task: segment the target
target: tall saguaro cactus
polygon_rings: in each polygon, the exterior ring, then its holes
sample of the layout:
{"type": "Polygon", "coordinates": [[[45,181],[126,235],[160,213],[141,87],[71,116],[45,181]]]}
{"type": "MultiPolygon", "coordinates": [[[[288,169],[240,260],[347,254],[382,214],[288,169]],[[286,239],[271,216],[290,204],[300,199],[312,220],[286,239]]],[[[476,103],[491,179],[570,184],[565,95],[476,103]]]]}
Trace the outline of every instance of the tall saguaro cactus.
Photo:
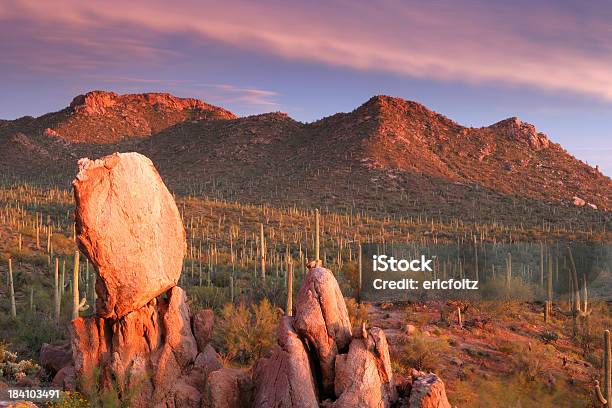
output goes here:
{"type": "Polygon", "coordinates": [[[260,223],[260,251],[261,269],[261,273],[262,279],[265,283],[266,273],[266,246],[264,232],[264,228],[263,223],[260,223]]]}
{"type": "Polygon", "coordinates": [[[11,316],[14,320],[16,317],[16,306],[15,302],[14,283],[12,265],[12,260],[10,257],[8,260],[9,286],[10,297],[11,311],[11,316]]]}
{"type": "Polygon", "coordinates": [[[80,300],[79,297],[79,266],[80,254],[78,250],[75,253],[74,259],[73,280],[72,284],[73,294],[73,302],[72,319],[75,319],[79,317],[80,300]]]}
{"type": "Polygon", "coordinates": [[[611,343],[609,330],[604,330],[604,358],[603,365],[604,373],[603,394],[598,380],[595,381],[595,388],[597,397],[603,406],[608,408],[612,408],[612,375],[611,371],[612,367],[611,343]]]}
{"type": "Polygon", "coordinates": [[[292,306],[293,284],[293,263],[290,257],[287,261],[287,292],[286,315],[288,316],[292,316],[292,306]]]}
{"type": "Polygon", "coordinates": [[[359,243],[358,256],[358,276],[357,297],[357,302],[360,303],[361,301],[362,278],[362,247],[361,243],[359,243]]]}
{"type": "Polygon", "coordinates": [[[548,262],[547,285],[547,296],[545,304],[545,312],[544,310],[545,318],[545,322],[549,322],[552,318],[553,306],[553,275],[552,258],[549,254],[548,258],[548,262]]]}
{"type": "Polygon", "coordinates": [[[318,209],[316,209],[315,212],[315,260],[317,263],[320,259],[320,214],[318,209]]]}
{"type": "Polygon", "coordinates": [[[59,284],[59,259],[55,257],[54,272],[54,313],[56,324],[59,325],[60,319],[60,296],[61,296],[59,284]]]}

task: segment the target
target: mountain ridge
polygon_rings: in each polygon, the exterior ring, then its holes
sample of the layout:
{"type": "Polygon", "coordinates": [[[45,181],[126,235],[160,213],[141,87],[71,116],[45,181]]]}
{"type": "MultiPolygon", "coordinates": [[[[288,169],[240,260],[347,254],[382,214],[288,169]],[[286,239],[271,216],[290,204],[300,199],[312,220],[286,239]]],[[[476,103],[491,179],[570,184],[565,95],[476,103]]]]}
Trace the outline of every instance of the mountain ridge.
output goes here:
{"type": "Polygon", "coordinates": [[[102,90],[75,97],[67,109],[35,118],[23,118],[0,124],[0,157],[4,151],[4,171],[25,176],[55,175],[63,184],[72,178],[76,158],[95,157],[118,151],[138,151],[151,157],[163,176],[177,192],[219,193],[229,198],[252,202],[267,200],[270,192],[284,191],[288,202],[293,200],[314,205],[347,201],[368,202],[367,207],[380,206],[367,190],[368,186],[386,194],[395,207],[402,207],[408,191],[428,190],[424,205],[442,209],[445,199],[437,191],[454,191],[454,198],[447,200],[447,208],[469,202],[475,188],[490,191],[484,197],[499,195],[495,200],[502,202],[505,196],[571,205],[579,199],[600,209],[609,210],[612,200],[612,180],[597,170],[576,159],[532,125],[511,117],[481,128],[465,127],[417,102],[381,95],[374,96],[351,112],[335,114],[310,123],[299,122],[279,111],[240,118],[226,110],[198,100],[157,93],[120,95],[102,90]],[[114,123],[123,124],[124,128],[113,128],[114,123]]]}

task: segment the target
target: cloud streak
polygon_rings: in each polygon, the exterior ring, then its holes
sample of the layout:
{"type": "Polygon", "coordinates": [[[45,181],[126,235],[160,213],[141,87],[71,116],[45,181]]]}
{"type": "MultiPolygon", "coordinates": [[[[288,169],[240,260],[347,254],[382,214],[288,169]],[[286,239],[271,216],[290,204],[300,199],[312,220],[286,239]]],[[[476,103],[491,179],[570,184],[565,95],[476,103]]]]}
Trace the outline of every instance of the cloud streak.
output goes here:
{"type": "MultiPolygon", "coordinates": [[[[74,60],[76,69],[87,69],[91,66],[81,52],[99,64],[121,63],[128,58],[138,58],[144,61],[157,61],[181,55],[181,42],[169,48],[167,38],[187,38],[189,42],[211,41],[271,56],[357,70],[386,72],[396,75],[430,79],[523,86],[590,96],[612,102],[612,27],[607,23],[612,16],[612,8],[604,2],[593,1],[583,5],[579,12],[566,8],[559,2],[516,2],[512,4],[489,2],[416,2],[382,1],[377,3],[356,1],[287,3],[275,1],[247,2],[230,0],[225,2],[176,1],[171,3],[159,1],[134,1],[117,3],[114,7],[107,1],[80,1],[66,0],[50,3],[27,0],[3,3],[0,7],[0,21],[18,21],[31,31],[21,33],[21,38],[28,38],[42,49],[46,44],[55,54],[43,53],[43,59],[25,50],[13,50],[14,60],[25,58],[41,69],[47,66],[58,66],[63,49],[74,60]]],[[[272,95],[265,95],[243,88],[238,98],[266,103],[272,95]]],[[[0,36],[10,25],[2,24],[0,36]]]]}

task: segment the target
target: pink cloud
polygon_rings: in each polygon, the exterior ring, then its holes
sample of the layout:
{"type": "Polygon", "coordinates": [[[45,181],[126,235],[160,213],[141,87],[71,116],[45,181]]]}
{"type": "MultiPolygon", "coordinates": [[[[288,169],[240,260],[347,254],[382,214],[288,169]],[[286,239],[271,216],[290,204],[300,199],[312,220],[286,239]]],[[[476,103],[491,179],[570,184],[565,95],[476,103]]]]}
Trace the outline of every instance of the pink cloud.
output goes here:
{"type": "Polygon", "coordinates": [[[578,16],[551,5],[498,5],[481,3],[476,7],[466,2],[432,3],[383,1],[378,3],[340,2],[316,4],[312,2],[298,3],[229,1],[219,2],[173,1],[135,1],[111,3],[107,1],[76,1],[44,2],[22,0],[0,6],[0,20],[20,19],[26,24],[38,25],[52,31],[41,34],[45,42],[66,43],[87,50],[103,62],[105,56],[131,56],[147,60],[170,58],[179,51],[165,49],[156,41],[161,36],[185,34],[195,41],[210,40],[287,59],[308,61],[359,70],[372,70],[414,77],[481,83],[499,83],[584,94],[612,101],[612,27],[596,14],[578,16]],[[122,29],[118,35],[112,34],[112,26],[122,29]],[[102,30],[108,37],[100,36],[102,30]]]}

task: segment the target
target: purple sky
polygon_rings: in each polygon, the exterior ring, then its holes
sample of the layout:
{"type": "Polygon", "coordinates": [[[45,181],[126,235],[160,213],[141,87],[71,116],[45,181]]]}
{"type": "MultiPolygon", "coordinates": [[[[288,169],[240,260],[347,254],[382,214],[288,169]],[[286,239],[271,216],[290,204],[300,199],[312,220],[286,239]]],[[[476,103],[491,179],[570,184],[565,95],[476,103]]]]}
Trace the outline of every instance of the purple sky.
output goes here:
{"type": "Polygon", "coordinates": [[[0,2],[0,118],[37,115],[66,107],[74,95],[93,89],[106,89],[121,92],[165,91],[181,96],[193,96],[243,115],[280,110],[299,120],[310,121],[341,111],[350,111],[374,94],[386,94],[417,101],[467,126],[484,126],[513,115],[532,123],[583,161],[599,165],[607,175],[612,174],[612,5],[608,0],[576,1],[378,1],[222,1],[68,1],[7,0],[0,2]]]}

